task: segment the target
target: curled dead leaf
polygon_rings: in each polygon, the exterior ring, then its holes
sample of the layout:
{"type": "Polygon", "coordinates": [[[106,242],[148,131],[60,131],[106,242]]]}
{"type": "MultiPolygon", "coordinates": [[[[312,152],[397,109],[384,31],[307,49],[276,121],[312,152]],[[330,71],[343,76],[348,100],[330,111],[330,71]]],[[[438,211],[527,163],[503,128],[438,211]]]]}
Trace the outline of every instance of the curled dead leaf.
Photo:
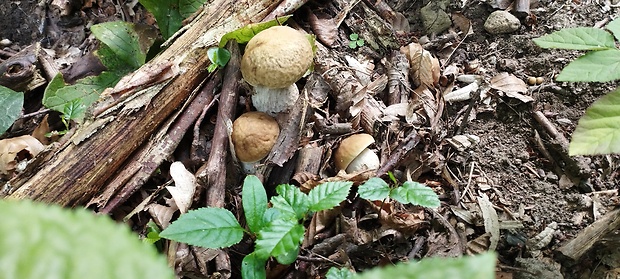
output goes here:
{"type": "Polygon", "coordinates": [[[524,81],[511,74],[504,72],[498,74],[491,79],[490,84],[491,88],[507,93],[510,92],[518,92],[522,93],[527,92],[528,87],[524,81]]]}
{"type": "Polygon", "coordinates": [[[26,135],[18,137],[0,140],[0,174],[5,175],[11,175],[15,170],[18,162],[31,159],[44,149],[44,145],[35,138],[29,135],[26,135]]]}
{"type": "Polygon", "coordinates": [[[416,86],[424,85],[430,88],[435,86],[439,82],[440,74],[440,67],[438,58],[433,57],[431,53],[423,48],[419,43],[410,43],[409,45],[402,47],[400,51],[406,56],[410,64],[410,74],[416,86]]]}

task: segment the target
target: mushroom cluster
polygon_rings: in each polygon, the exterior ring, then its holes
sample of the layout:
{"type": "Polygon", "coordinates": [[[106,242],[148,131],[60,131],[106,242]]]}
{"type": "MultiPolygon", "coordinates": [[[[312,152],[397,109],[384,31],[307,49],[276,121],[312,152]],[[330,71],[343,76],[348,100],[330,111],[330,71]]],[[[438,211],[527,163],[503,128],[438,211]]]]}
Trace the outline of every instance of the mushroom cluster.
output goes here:
{"type": "Polygon", "coordinates": [[[253,173],[259,161],[268,155],[275,143],[280,131],[279,127],[275,119],[268,115],[262,112],[252,111],[243,114],[233,122],[233,128],[231,138],[237,158],[241,161],[242,167],[246,173],[253,173]]]}
{"type": "Polygon", "coordinates": [[[373,170],[379,168],[380,164],[378,156],[371,150],[368,147],[375,142],[374,138],[368,134],[363,133],[352,135],[341,141],[340,145],[336,151],[334,157],[335,161],[335,165],[338,171],[344,170],[348,173],[350,173],[367,170],[373,170]]]}
{"type": "Polygon", "coordinates": [[[253,37],[247,44],[241,62],[241,72],[245,81],[254,87],[254,93],[252,97],[252,103],[257,110],[273,115],[286,110],[293,105],[299,96],[299,90],[295,84],[306,72],[312,64],[313,58],[312,44],[304,34],[290,27],[284,26],[275,26],[262,31],[253,37]]]}

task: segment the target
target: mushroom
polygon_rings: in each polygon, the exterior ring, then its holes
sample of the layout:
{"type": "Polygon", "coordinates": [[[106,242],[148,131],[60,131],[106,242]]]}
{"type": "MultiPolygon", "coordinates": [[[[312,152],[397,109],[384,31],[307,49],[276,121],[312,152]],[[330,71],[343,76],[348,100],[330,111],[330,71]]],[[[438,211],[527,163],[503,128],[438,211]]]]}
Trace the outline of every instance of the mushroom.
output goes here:
{"type": "Polygon", "coordinates": [[[275,143],[280,131],[279,127],[275,119],[262,112],[254,111],[243,114],[233,122],[233,128],[231,138],[236,156],[241,162],[243,168],[246,173],[250,173],[254,172],[259,161],[268,155],[275,143]]]}
{"type": "Polygon", "coordinates": [[[366,170],[371,170],[376,169],[381,165],[378,156],[371,150],[366,148],[375,142],[374,138],[368,134],[363,133],[352,135],[342,141],[335,153],[335,165],[338,171],[344,170],[349,173],[366,170]]]}
{"type": "Polygon", "coordinates": [[[263,31],[254,36],[247,44],[241,62],[241,72],[245,81],[254,87],[254,94],[252,98],[252,103],[257,110],[273,115],[281,111],[285,111],[294,104],[299,96],[299,91],[295,83],[304,75],[311,65],[313,60],[312,44],[304,34],[290,27],[284,26],[274,26],[263,31]]]}

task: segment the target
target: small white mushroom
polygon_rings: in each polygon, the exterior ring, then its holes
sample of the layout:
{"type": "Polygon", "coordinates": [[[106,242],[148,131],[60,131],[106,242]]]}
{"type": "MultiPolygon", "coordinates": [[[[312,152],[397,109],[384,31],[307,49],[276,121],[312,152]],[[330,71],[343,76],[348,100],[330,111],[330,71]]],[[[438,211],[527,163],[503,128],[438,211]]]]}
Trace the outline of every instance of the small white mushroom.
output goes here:
{"type": "Polygon", "coordinates": [[[286,110],[293,105],[298,98],[300,92],[294,83],[303,76],[311,65],[313,60],[312,45],[304,34],[292,28],[285,26],[274,26],[258,33],[247,44],[241,62],[241,70],[244,80],[254,87],[254,93],[252,101],[257,110],[273,115],[286,110]]]}
{"type": "Polygon", "coordinates": [[[376,141],[374,139],[371,135],[362,133],[363,134],[357,134],[350,136],[342,141],[339,146],[334,155],[335,165],[338,170],[344,170],[348,173],[350,173],[367,170],[372,170],[376,169],[381,165],[378,156],[371,150],[367,148],[376,141]]]}
{"type": "Polygon", "coordinates": [[[275,143],[280,131],[276,120],[270,116],[262,112],[253,111],[245,113],[238,118],[233,123],[233,129],[231,138],[237,158],[241,161],[243,169],[246,173],[250,173],[254,172],[260,160],[267,156],[270,152],[275,143]]]}

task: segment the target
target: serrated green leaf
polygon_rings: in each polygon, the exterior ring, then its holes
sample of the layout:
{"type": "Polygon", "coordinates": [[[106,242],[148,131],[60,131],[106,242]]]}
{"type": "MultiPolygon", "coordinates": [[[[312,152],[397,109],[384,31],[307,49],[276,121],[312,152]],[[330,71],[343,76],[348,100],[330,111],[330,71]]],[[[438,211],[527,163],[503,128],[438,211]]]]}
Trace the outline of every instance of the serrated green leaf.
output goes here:
{"type": "Polygon", "coordinates": [[[249,228],[251,232],[256,233],[263,227],[264,216],[267,209],[268,201],[266,192],[260,180],[255,175],[247,175],[244,181],[242,192],[242,203],[246,220],[249,228]]]}
{"type": "Polygon", "coordinates": [[[75,119],[83,115],[85,111],[86,107],[83,104],[81,99],[75,99],[65,104],[65,105],[63,109],[63,116],[66,120],[75,119]]]}
{"type": "Polygon", "coordinates": [[[607,29],[612,32],[612,33],[617,41],[620,41],[620,17],[618,17],[611,22],[606,25],[606,29],[607,29]]]}
{"type": "Polygon", "coordinates": [[[0,134],[3,134],[20,116],[24,100],[24,96],[23,93],[14,91],[13,90],[3,86],[0,86],[0,134]]]}
{"type": "Polygon", "coordinates": [[[169,239],[197,246],[208,248],[218,248],[231,246],[240,242],[243,236],[243,229],[230,211],[222,208],[217,208],[207,207],[194,210],[180,216],[178,220],[169,225],[165,230],[160,233],[160,237],[169,239]]]}
{"type": "Polygon", "coordinates": [[[349,35],[349,39],[353,41],[354,41],[358,40],[359,36],[357,33],[353,33],[349,35]]]}
{"type": "Polygon", "coordinates": [[[377,177],[373,177],[368,180],[363,184],[358,187],[358,193],[361,198],[374,201],[375,200],[382,200],[388,197],[390,192],[390,188],[388,184],[382,179],[377,177]]]}
{"type": "Polygon", "coordinates": [[[409,203],[415,205],[432,208],[436,208],[440,206],[440,202],[438,197],[436,193],[429,187],[423,184],[413,181],[407,181],[400,187],[396,188],[390,193],[390,197],[391,197],[401,203],[405,204],[409,203]]]}
{"type": "Polygon", "coordinates": [[[379,267],[353,275],[354,279],[372,279],[379,278],[402,279],[451,278],[449,279],[491,279],[495,278],[495,269],[496,257],[494,253],[486,253],[481,255],[471,256],[465,256],[457,258],[426,258],[417,262],[401,263],[391,266],[379,267]]]}
{"type": "Polygon", "coordinates": [[[297,220],[303,218],[307,213],[310,205],[308,197],[305,193],[301,192],[299,188],[292,185],[287,184],[283,184],[276,187],[277,196],[273,196],[271,200],[272,207],[280,211],[281,213],[297,220]]]}
{"type": "Polygon", "coordinates": [[[93,25],[90,29],[94,36],[103,43],[121,60],[132,69],[136,69],[145,63],[147,51],[155,39],[154,32],[146,31],[149,30],[141,25],[139,27],[131,23],[120,21],[108,22],[93,25]],[[139,34],[138,30],[142,31],[139,34]]]}
{"type": "Polygon", "coordinates": [[[354,49],[358,46],[357,45],[356,41],[349,41],[348,46],[350,47],[348,48],[354,49]]]}
{"type": "MultiPolygon", "coordinates": [[[[263,217],[263,224],[267,224],[270,223],[274,220],[280,218],[284,218],[282,211],[278,209],[271,207],[269,209],[268,207],[263,217]]],[[[288,215],[287,217],[292,219],[292,215],[288,215]]]]}
{"type": "MultiPolygon", "coordinates": [[[[65,85],[62,75],[58,74],[48,85],[44,93],[42,102],[46,107],[63,113],[67,105],[71,106],[77,102],[81,103],[84,108],[88,107],[98,99],[101,92],[106,88],[114,85],[121,78],[114,73],[108,72],[103,72],[98,76],[91,76],[78,80],[74,85],[65,85]]],[[[78,119],[82,117],[84,110],[76,110],[71,119],[78,119]]]]}
{"type": "Polygon", "coordinates": [[[620,89],[616,89],[602,97],[591,105],[580,119],[572,137],[569,147],[569,155],[583,155],[612,154],[610,153],[620,154],[620,89]]]}
{"type": "Polygon", "coordinates": [[[286,16],[282,16],[270,21],[258,23],[250,24],[226,34],[220,39],[219,48],[223,48],[226,46],[227,42],[233,39],[238,43],[241,44],[247,43],[253,36],[264,30],[274,26],[281,25],[289,19],[293,15],[288,15],[286,16]]]}
{"type": "Polygon", "coordinates": [[[329,182],[321,184],[311,190],[308,195],[310,200],[310,210],[315,211],[330,209],[337,206],[346,199],[349,193],[351,187],[353,183],[348,181],[339,181],[337,182],[329,182]]]}
{"type": "Polygon", "coordinates": [[[335,267],[331,267],[326,274],[326,279],[349,279],[353,278],[353,274],[349,269],[343,268],[339,269],[335,267]]]}
{"type": "Polygon", "coordinates": [[[605,82],[620,79],[620,50],[616,49],[608,49],[610,50],[594,51],[590,52],[569,63],[560,73],[557,78],[558,81],[571,81],[575,82],[580,81],[584,81],[605,82]]]}
{"type": "Polygon", "coordinates": [[[167,265],[165,258],[155,250],[153,246],[139,240],[138,236],[130,232],[127,226],[117,224],[106,216],[99,216],[83,209],[68,210],[55,205],[40,204],[24,200],[1,200],[0,205],[2,220],[0,227],[0,269],[2,278],[29,279],[54,278],[73,279],[91,278],[95,279],[112,278],[138,279],[143,278],[174,278],[174,273],[167,265]]]}
{"type": "Polygon", "coordinates": [[[255,253],[252,253],[247,255],[242,259],[241,268],[242,278],[249,279],[261,279],[266,278],[266,271],[265,267],[266,261],[265,259],[261,259],[257,257],[255,253]]]}
{"type": "Polygon", "coordinates": [[[294,250],[286,252],[286,253],[275,256],[277,262],[284,265],[288,265],[294,263],[297,258],[300,250],[300,246],[298,245],[297,245],[294,250]]]}
{"type": "Polygon", "coordinates": [[[585,27],[579,27],[575,28],[568,28],[560,30],[533,40],[537,45],[543,48],[554,48],[576,50],[601,50],[615,48],[614,38],[611,34],[602,29],[585,27]]]}
{"type": "Polygon", "coordinates": [[[277,257],[295,250],[297,246],[301,243],[305,231],[304,227],[293,220],[287,219],[276,219],[260,231],[256,240],[256,245],[255,254],[261,259],[266,259],[270,256],[277,257]]]}

